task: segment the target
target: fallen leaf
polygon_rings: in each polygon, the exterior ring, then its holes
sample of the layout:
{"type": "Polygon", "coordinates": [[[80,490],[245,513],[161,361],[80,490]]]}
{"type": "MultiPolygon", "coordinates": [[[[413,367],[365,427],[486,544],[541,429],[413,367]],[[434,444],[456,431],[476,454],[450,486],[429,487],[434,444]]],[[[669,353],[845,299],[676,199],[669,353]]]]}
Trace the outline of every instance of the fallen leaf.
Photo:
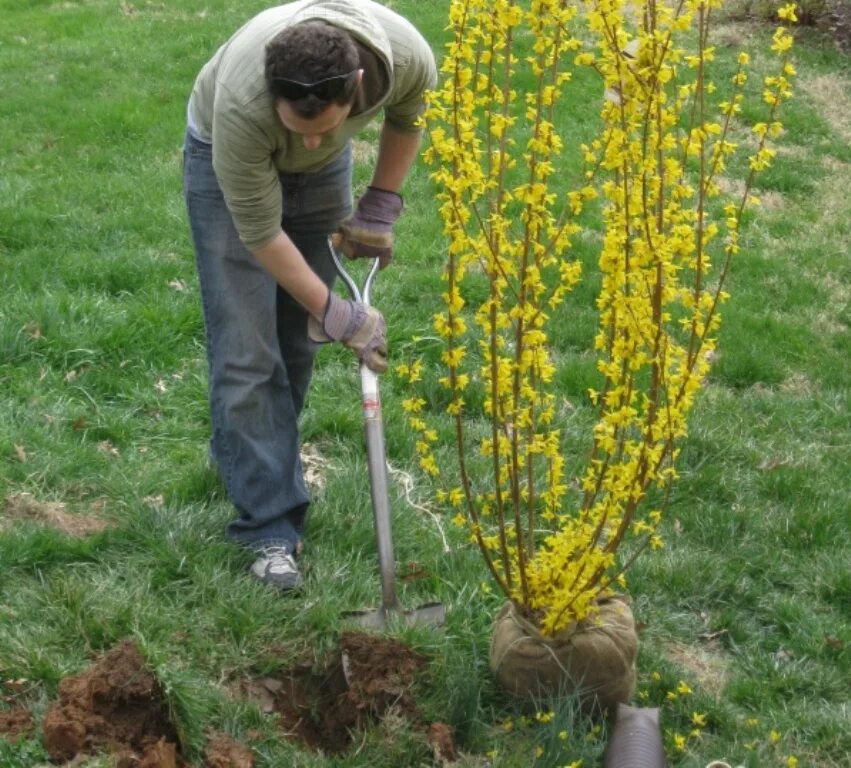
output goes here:
{"type": "Polygon", "coordinates": [[[166,393],[167,389],[166,383],[163,379],[159,379],[154,385],[155,390],[162,394],[166,393]]]}
{"type": "Polygon", "coordinates": [[[400,576],[401,580],[405,582],[410,582],[424,579],[429,577],[429,572],[419,564],[415,562],[407,562],[407,571],[400,576]]]}
{"type": "Polygon", "coordinates": [[[82,416],[75,420],[72,424],[72,431],[79,432],[85,430],[87,426],[87,422],[86,417],[82,416]]]}
{"type": "Polygon", "coordinates": [[[168,282],[168,287],[177,292],[183,292],[187,291],[187,285],[181,279],[176,279],[168,282]]]}
{"type": "Polygon", "coordinates": [[[115,457],[119,456],[119,452],[117,448],[108,440],[102,440],[97,445],[97,450],[107,455],[110,455],[115,457]]]}
{"type": "Polygon", "coordinates": [[[143,501],[150,506],[155,509],[161,509],[165,504],[164,496],[161,494],[153,496],[148,496],[144,497],[143,501]]]}
{"type": "Polygon", "coordinates": [[[265,678],[261,680],[252,681],[245,683],[245,692],[248,698],[258,706],[262,712],[269,714],[275,711],[275,690],[273,684],[280,682],[270,678],[265,678]]]}
{"type": "Polygon", "coordinates": [[[771,458],[773,459],[766,459],[761,462],[757,468],[761,471],[770,471],[780,467],[786,466],[791,463],[789,459],[771,458]]]}
{"type": "Polygon", "coordinates": [[[827,646],[833,650],[840,652],[844,649],[844,642],[835,636],[829,635],[824,635],[824,641],[827,646]]]}
{"type": "Polygon", "coordinates": [[[23,446],[15,443],[14,448],[15,452],[18,459],[21,463],[27,463],[28,459],[28,456],[23,446]]]}
{"type": "Polygon", "coordinates": [[[42,338],[42,335],[39,323],[35,321],[28,323],[24,326],[23,330],[31,339],[36,340],[42,338]]]}

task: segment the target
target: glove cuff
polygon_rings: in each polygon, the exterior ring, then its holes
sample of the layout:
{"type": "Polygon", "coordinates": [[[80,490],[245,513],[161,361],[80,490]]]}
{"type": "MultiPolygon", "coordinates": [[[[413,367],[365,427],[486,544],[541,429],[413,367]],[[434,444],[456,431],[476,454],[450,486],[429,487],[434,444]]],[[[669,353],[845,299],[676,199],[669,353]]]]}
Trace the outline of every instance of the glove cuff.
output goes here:
{"type": "Polygon", "coordinates": [[[329,296],[322,322],[322,327],[325,333],[332,339],[336,341],[345,341],[351,334],[352,316],[353,314],[351,304],[337,295],[333,291],[329,291],[329,296]]]}
{"type": "Polygon", "coordinates": [[[372,186],[368,186],[358,203],[358,208],[367,212],[377,220],[392,224],[400,216],[404,206],[403,197],[398,193],[372,186]]]}

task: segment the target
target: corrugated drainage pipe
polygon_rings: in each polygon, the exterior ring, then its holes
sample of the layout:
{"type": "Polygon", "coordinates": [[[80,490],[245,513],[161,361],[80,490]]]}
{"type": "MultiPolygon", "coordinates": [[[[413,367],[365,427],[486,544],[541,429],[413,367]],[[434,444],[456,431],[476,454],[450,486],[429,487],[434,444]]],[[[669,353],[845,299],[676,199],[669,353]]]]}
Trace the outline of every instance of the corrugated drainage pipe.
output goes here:
{"type": "Polygon", "coordinates": [[[659,726],[659,710],[655,708],[638,708],[619,703],[614,724],[603,758],[603,768],[666,768],[666,758],[659,726]]]}

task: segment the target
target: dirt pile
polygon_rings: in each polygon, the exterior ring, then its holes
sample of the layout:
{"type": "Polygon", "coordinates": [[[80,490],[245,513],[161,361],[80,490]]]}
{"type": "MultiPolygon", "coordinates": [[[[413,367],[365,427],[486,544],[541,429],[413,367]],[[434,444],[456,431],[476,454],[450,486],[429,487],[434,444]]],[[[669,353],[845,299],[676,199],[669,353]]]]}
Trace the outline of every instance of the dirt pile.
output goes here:
{"type": "MultiPolygon", "coordinates": [[[[392,712],[409,720],[416,727],[429,732],[433,729],[423,723],[412,689],[415,676],[426,665],[425,657],[395,639],[352,632],[341,634],[337,650],[328,656],[320,670],[304,665],[284,670],[276,676],[252,681],[244,686],[248,696],[256,701],[264,711],[279,715],[282,730],[293,740],[314,749],[330,754],[343,754],[352,743],[352,734],[392,712]]],[[[429,740],[442,755],[454,754],[449,726],[440,727],[429,740]]]]}
{"type": "Polygon", "coordinates": [[[118,755],[117,768],[175,768],[186,765],[180,756],[180,744],[160,684],[148,668],[132,640],[125,640],[99,658],[96,663],[80,674],[60,681],[59,702],[46,712],[43,723],[45,747],[53,760],[59,763],[99,751],[108,751],[118,755]]]}

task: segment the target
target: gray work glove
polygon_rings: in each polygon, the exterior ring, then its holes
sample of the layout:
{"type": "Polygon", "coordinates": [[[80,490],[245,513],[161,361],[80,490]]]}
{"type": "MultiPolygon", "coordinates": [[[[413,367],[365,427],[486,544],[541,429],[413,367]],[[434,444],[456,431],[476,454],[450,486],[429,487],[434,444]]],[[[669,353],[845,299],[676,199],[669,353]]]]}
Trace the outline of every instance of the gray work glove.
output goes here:
{"type": "Polygon", "coordinates": [[[377,258],[382,269],[391,262],[393,245],[393,225],[403,210],[403,199],[399,194],[370,186],[358,201],[356,208],[353,214],[341,223],[338,235],[335,239],[335,247],[350,258],[377,258]]]}
{"type": "Polygon", "coordinates": [[[308,335],[315,342],[339,341],[354,351],[358,358],[376,373],[383,373],[387,367],[386,325],[383,316],[375,309],[364,304],[344,299],[331,291],[321,324],[311,315],[308,320],[308,335]]]}

